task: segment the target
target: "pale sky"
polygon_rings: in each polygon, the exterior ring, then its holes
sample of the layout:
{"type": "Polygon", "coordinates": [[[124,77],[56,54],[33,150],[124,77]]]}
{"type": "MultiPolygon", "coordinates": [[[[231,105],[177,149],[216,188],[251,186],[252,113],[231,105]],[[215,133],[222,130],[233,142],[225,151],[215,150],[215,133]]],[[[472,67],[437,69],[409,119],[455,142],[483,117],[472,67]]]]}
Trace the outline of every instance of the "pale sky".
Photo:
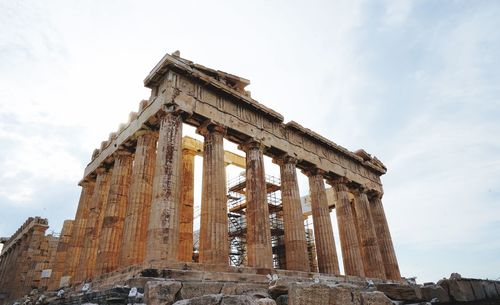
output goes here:
{"type": "MultiPolygon", "coordinates": [[[[500,278],[500,17],[500,1],[395,1],[178,1],[26,1],[2,0],[0,4],[0,236],[10,236],[29,216],[49,217],[50,230],[60,231],[63,220],[74,218],[80,190],[77,185],[94,149],[118,127],[149,93],[141,82],[164,54],[180,50],[181,56],[201,64],[250,79],[253,98],[284,115],[285,121],[294,120],[351,150],[363,148],[384,162],[389,171],[382,177],[385,193],[383,200],[403,276],[417,276],[418,282],[435,281],[457,271],[465,277],[500,278]]],[[[307,180],[300,175],[301,194],[308,194],[307,180]]],[[[266,172],[278,175],[277,167],[267,162],[266,172]]],[[[227,177],[232,177],[239,171],[231,168],[227,177]]],[[[199,173],[202,161],[198,159],[196,165],[199,173]]],[[[192,134],[192,128],[186,128],[186,134],[192,134]]],[[[228,150],[236,148],[226,142],[228,150]]]]}

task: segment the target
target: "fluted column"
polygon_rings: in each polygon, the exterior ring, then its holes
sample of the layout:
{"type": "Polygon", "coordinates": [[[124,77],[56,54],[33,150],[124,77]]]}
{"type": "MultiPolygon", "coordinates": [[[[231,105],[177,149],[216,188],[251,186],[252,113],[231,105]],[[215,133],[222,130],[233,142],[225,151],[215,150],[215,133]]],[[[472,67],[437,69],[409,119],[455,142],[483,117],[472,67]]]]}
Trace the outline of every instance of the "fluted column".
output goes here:
{"type": "Polygon", "coordinates": [[[155,167],[155,172],[153,184],[153,194],[148,228],[145,261],[158,260],[165,260],[176,261],[178,256],[179,230],[180,191],[181,183],[182,149],[182,119],[178,113],[165,113],[160,119],[160,126],[155,167]]]}
{"type": "Polygon", "coordinates": [[[320,273],[339,275],[340,273],[337,253],[336,251],[332,225],[330,216],[330,212],[326,194],[323,173],[321,170],[314,169],[304,172],[309,178],[309,184],[311,199],[311,207],[313,219],[313,224],[317,255],[318,267],[320,273]]]}
{"type": "Polygon", "coordinates": [[[357,226],[361,249],[361,254],[363,262],[365,277],[385,279],[385,272],[381,255],[373,223],[368,199],[365,188],[360,187],[353,190],[353,193],[355,198],[354,203],[356,212],[357,226]]]}
{"type": "Polygon", "coordinates": [[[225,170],[223,141],[226,129],[218,125],[210,124],[207,126],[202,126],[197,131],[204,136],[203,172],[202,181],[201,221],[200,226],[199,259],[200,263],[219,264],[228,264],[229,247],[228,236],[227,194],[226,185],[226,174],[225,170]]]}
{"type": "Polygon", "coordinates": [[[297,160],[289,156],[283,156],[273,161],[280,166],[281,186],[281,196],[283,208],[284,232],[285,230],[286,269],[290,270],[309,271],[309,263],[303,215],[297,178],[296,167],[297,160]]]}
{"type": "Polygon", "coordinates": [[[89,204],[88,218],[85,226],[83,247],[75,277],[75,281],[71,282],[80,282],[92,278],[95,268],[97,252],[97,246],[104,216],[105,204],[106,206],[109,190],[112,171],[101,167],[96,170],[97,176],[93,194],[89,204]]]}
{"type": "Polygon", "coordinates": [[[335,191],[336,199],[336,214],[339,231],[344,270],[346,275],[360,276],[364,277],[364,270],[360,247],[357,235],[355,221],[355,217],[352,211],[349,199],[349,191],[346,185],[347,180],[342,178],[334,180],[328,180],[328,183],[331,184],[335,191]]]}
{"type": "Polygon", "coordinates": [[[96,276],[113,271],[118,268],[123,232],[124,221],[130,185],[133,157],[132,153],[126,150],[119,150],[114,153],[115,160],[110,185],[110,189],[105,208],[103,221],[100,235],[98,245],[95,274],[96,276]]]}
{"type": "Polygon", "coordinates": [[[179,228],[179,248],[178,257],[179,261],[188,262],[192,262],[193,256],[193,231],[194,209],[194,162],[195,152],[188,149],[183,149],[182,154],[182,166],[181,189],[181,203],[179,221],[180,221],[179,228]]]}
{"type": "Polygon", "coordinates": [[[401,276],[399,267],[395,253],[390,231],[381,200],[381,194],[376,194],[370,198],[370,202],[371,214],[377,238],[380,251],[384,265],[385,272],[387,279],[400,280],[401,276]]]}
{"type": "Polygon", "coordinates": [[[273,265],[270,225],[269,214],[269,208],[267,200],[265,175],[264,166],[263,151],[264,147],[259,142],[253,141],[240,146],[246,153],[246,197],[247,205],[246,209],[247,231],[247,250],[248,266],[252,267],[272,269],[273,265]]]}
{"type": "Polygon", "coordinates": [[[84,246],[86,225],[88,220],[91,202],[96,182],[94,178],[89,178],[81,182],[82,189],[72,230],[67,253],[63,276],[69,276],[71,281],[73,282],[75,278],[75,274],[82,255],[84,246]]]}
{"type": "Polygon", "coordinates": [[[148,224],[150,213],[156,155],[156,145],[158,136],[157,132],[150,130],[142,130],[137,135],[138,137],[133,165],[131,183],[125,217],[120,260],[120,266],[123,267],[142,263],[144,260],[148,224]]]}
{"type": "Polygon", "coordinates": [[[55,257],[52,269],[52,272],[50,280],[49,289],[54,290],[58,289],[59,287],[61,277],[64,271],[65,262],[68,257],[68,246],[72,236],[72,231],[74,224],[74,220],[65,220],[62,229],[57,246],[55,257]]]}

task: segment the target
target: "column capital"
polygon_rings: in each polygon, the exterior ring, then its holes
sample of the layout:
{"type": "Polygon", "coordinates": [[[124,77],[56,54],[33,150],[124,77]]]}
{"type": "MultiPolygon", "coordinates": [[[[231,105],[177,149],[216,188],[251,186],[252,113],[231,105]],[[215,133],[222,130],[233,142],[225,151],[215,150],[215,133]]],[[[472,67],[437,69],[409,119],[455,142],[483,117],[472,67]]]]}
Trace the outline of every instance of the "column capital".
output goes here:
{"type": "Polygon", "coordinates": [[[189,155],[196,156],[197,154],[197,152],[191,149],[185,148],[182,149],[182,154],[185,155],[189,155]]]}
{"type": "Polygon", "coordinates": [[[327,173],[325,171],[316,167],[312,167],[310,168],[304,169],[303,168],[302,173],[309,177],[319,175],[323,176],[327,173]]]}
{"type": "Polygon", "coordinates": [[[260,141],[256,139],[253,138],[249,140],[239,145],[238,144],[238,148],[246,152],[250,151],[249,150],[257,148],[258,149],[261,151],[264,151],[265,145],[260,141]]]}
{"type": "Polygon", "coordinates": [[[298,159],[285,153],[277,157],[273,158],[273,163],[274,163],[281,166],[281,165],[288,164],[293,164],[294,166],[298,163],[298,159]]]}
{"type": "Polygon", "coordinates": [[[87,187],[92,184],[95,183],[95,177],[93,177],[90,175],[86,177],[79,182],[78,185],[83,187],[87,187]]]}
{"type": "Polygon", "coordinates": [[[369,189],[368,194],[369,199],[377,199],[381,200],[384,194],[385,193],[374,190],[370,190],[369,189]]]}
{"type": "Polygon", "coordinates": [[[197,133],[204,136],[207,136],[207,134],[213,132],[220,133],[224,136],[226,135],[227,131],[227,127],[221,124],[215,122],[211,120],[205,120],[196,130],[197,133]]]}
{"type": "Polygon", "coordinates": [[[362,185],[358,185],[356,186],[350,187],[351,192],[356,195],[359,195],[364,194],[368,195],[369,190],[366,186],[362,185]]]}
{"type": "Polygon", "coordinates": [[[138,138],[145,135],[149,135],[151,136],[158,137],[158,131],[151,129],[148,127],[144,127],[142,128],[136,132],[135,132],[134,136],[138,138]]]}
{"type": "Polygon", "coordinates": [[[101,166],[96,169],[95,171],[97,175],[106,173],[108,170],[107,168],[101,165],[101,166]]]}
{"type": "Polygon", "coordinates": [[[121,158],[130,157],[134,154],[131,151],[126,148],[119,148],[112,154],[114,158],[121,158]]]}

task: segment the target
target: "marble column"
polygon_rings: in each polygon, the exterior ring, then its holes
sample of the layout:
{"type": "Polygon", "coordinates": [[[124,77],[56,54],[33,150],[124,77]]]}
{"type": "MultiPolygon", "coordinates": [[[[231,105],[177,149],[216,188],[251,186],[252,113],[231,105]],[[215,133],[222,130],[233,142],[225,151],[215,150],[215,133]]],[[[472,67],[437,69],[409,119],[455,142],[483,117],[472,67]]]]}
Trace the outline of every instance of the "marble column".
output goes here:
{"type": "Polygon", "coordinates": [[[328,204],[323,175],[324,174],[321,170],[315,169],[303,172],[308,176],[311,200],[311,206],[317,255],[318,267],[320,273],[336,275],[340,275],[338,260],[330,215],[329,205],[328,204]]]}
{"type": "Polygon", "coordinates": [[[200,263],[216,264],[228,264],[229,256],[228,227],[227,196],[223,141],[226,130],[223,126],[212,124],[198,128],[198,132],[204,136],[204,140],[202,188],[201,214],[199,252],[199,259],[200,263]]]}
{"type": "Polygon", "coordinates": [[[356,211],[357,227],[360,243],[361,251],[361,255],[363,262],[365,277],[385,279],[385,272],[381,255],[372,219],[368,198],[364,187],[358,187],[353,190],[354,198],[354,206],[356,211]]]}
{"type": "Polygon", "coordinates": [[[131,177],[133,157],[132,153],[124,149],[119,149],[113,155],[115,159],[111,178],[109,194],[107,200],[107,204],[105,205],[103,222],[99,238],[95,273],[96,276],[111,272],[118,268],[123,233],[124,221],[128,198],[131,177]]]}
{"type": "Polygon", "coordinates": [[[336,214],[339,231],[344,270],[346,275],[350,275],[364,277],[364,270],[360,247],[357,235],[355,221],[355,216],[352,211],[349,196],[349,191],[346,184],[348,180],[341,178],[333,180],[328,180],[328,183],[331,184],[335,191],[336,201],[336,214]]]}
{"type": "Polygon", "coordinates": [[[81,282],[92,278],[94,273],[97,253],[97,247],[103,220],[105,207],[107,200],[110,187],[110,180],[113,171],[108,169],[101,167],[96,170],[97,176],[93,194],[89,204],[88,217],[85,225],[83,246],[78,266],[73,283],[77,282],[81,282]]]}
{"type": "Polygon", "coordinates": [[[182,119],[179,113],[165,113],[160,118],[160,126],[155,167],[155,172],[153,184],[153,192],[147,236],[145,262],[157,260],[177,261],[179,241],[179,217],[180,201],[182,154],[182,119]]]}
{"type": "Polygon", "coordinates": [[[67,256],[64,269],[63,276],[69,276],[71,281],[74,280],[76,271],[78,268],[84,247],[86,224],[88,220],[91,202],[94,191],[95,183],[95,177],[91,178],[90,177],[80,183],[82,189],[72,231],[70,240],[68,246],[67,256]]]}
{"type": "Polygon", "coordinates": [[[382,195],[378,193],[370,197],[370,204],[371,214],[383,263],[387,280],[388,279],[395,280],[400,280],[401,276],[390,232],[381,199],[382,195]]]}
{"type": "Polygon", "coordinates": [[[154,173],[156,156],[156,145],[158,136],[157,132],[150,130],[141,130],[135,135],[138,136],[133,165],[131,182],[124,223],[124,228],[120,258],[120,266],[124,267],[143,263],[145,254],[147,231],[151,205],[154,173]]]}
{"type": "Polygon", "coordinates": [[[65,220],[63,224],[62,230],[57,245],[54,262],[52,269],[52,272],[48,289],[55,290],[59,288],[60,280],[62,276],[64,271],[65,263],[68,257],[68,246],[72,236],[72,231],[74,224],[74,220],[65,220]]]}
{"type": "Polygon", "coordinates": [[[194,208],[194,166],[195,152],[187,149],[183,149],[182,156],[181,199],[181,203],[179,221],[180,221],[179,228],[179,248],[178,257],[179,261],[188,262],[192,262],[193,256],[193,230],[194,208]]]}
{"type": "Polygon", "coordinates": [[[247,205],[246,209],[247,231],[247,251],[248,267],[266,268],[269,269],[273,268],[273,263],[271,237],[270,227],[269,210],[267,199],[265,175],[264,166],[263,145],[256,141],[252,141],[240,146],[246,153],[246,197],[247,205]]]}
{"type": "Polygon", "coordinates": [[[281,185],[281,196],[283,208],[284,234],[285,232],[286,268],[287,270],[309,271],[309,263],[305,230],[304,221],[297,178],[296,168],[297,160],[286,155],[274,160],[280,167],[281,185]]]}

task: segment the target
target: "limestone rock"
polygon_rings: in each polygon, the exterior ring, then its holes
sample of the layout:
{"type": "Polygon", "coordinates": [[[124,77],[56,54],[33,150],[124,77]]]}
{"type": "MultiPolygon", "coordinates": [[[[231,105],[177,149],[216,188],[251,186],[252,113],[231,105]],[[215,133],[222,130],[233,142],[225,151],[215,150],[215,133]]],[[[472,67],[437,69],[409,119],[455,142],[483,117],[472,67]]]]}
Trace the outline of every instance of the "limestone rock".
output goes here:
{"type": "MultiPolygon", "coordinates": [[[[390,299],[383,293],[378,291],[373,291],[375,292],[361,292],[361,304],[366,305],[392,305],[392,303],[390,299]]],[[[338,304],[340,305],[340,303],[336,303],[338,304]]],[[[350,303],[345,303],[348,304],[350,303]]]]}
{"type": "Polygon", "coordinates": [[[390,298],[395,300],[416,301],[420,300],[419,296],[419,287],[413,286],[404,286],[396,284],[377,284],[376,286],[377,290],[382,292],[390,298]]]}
{"type": "Polygon", "coordinates": [[[145,291],[144,295],[146,303],[149,305],[170,305],[174,303],[176,298],[176,294],[177,294],[183,285],[179,282],[175,281],[148,281],[145,286],[145,291]]]}
{"type": "Polygon", "coordinates": [[[205,295],[214,294],[220,294],[224,284],[220,282],[184,282],[181,289],[180,294],[181,299],[189,299],[205,295]]]}
{"type": "Polygon", "coordinates": [[[278,278],[278,279],[274,281],[270,284],[269,289],[270,293],[274,295],[279,295],[288,293],[290,283],[287,281],[281,278],[278,278]]]}
{"type": "Polygon", "coordinates": [[[230,295],[228,296],[224,296],[220,305],[255,305],[260,304],[250,296],[246,295],[230,295]]]}
{"type": "Polygon", "coordinates": [[[289,286],[288,303],[290,305],[324,305],[329,304],[330,290],[328,286],[320,284],[313,284],[293,283],[289,286]]]}
{"type": "Polygon", "coordinates": [[[473,280],[471,281],[470,281],[473,292],[476,300],[481,300],[486,299],[486,295],[481,281],[477,280],[473,280]]]}
{"type": "Polygon", "coordinates": [[[342,305],[346,304],[353,305],[357,305],[361,304],[361,296],[359,288],[348,284],[344,284],[340,285],[337,285],[330,288],[329,300],[328,304],[333,305],[342,305]]]}
{"type": "Polygon", "coordinates": [[[497,298],[500,296],[498,292],[495,287],[495,283],[491,281],[482,281],[482,285],[484,290],[487,297],[488,298],[492,299],[493,298],[497,298]]]}
{"type": "Polygon", "coordinates": [[[452,273],[449,278],[451,280],[458,280],[462,279],[462,276],[458,273],[452,273]]]}
{"type": "Polygon", "coordinates": [[[420,287],[419,292],[420,290],[420,293],[419,298],[426,301],[430,301],[434,299],[438,299],[439,303],[445,303],[450,301],[450,298],[447,292],[442,286],[438,285],[428,285],[426,286],[420,287]]]}
{"type": "MultiPolygon", "coordinates": [[[[210,294],[212,295],[207,295],[186,300],[183,300],[175,302],[174,305],[219,305],[221,302],[222,298],[222,294],[210,294]]],[[[148,305],[150,305],[149,302],[148,305]]]]}

